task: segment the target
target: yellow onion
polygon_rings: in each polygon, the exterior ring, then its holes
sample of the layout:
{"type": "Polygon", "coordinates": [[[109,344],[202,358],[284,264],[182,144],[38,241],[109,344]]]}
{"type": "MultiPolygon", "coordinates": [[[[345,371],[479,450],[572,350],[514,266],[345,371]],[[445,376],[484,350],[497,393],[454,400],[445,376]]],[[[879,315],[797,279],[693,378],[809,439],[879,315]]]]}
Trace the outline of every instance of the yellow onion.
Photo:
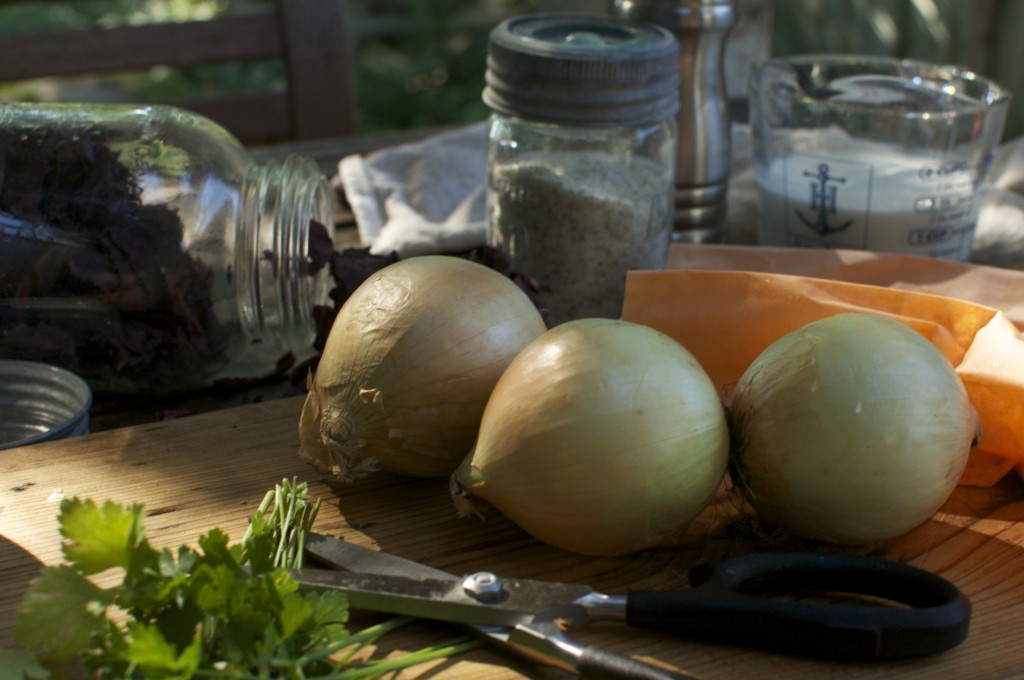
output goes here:
{"type": "Polygon", "coordinates": [[[518,352],[546,329],[543,319],[531,300],[510,279],[485,266],[450,256],[422,256],[400,261],[372,275],[348,298],[334,321],[299,420],[300,456],[321,470],[346,479],[367,470],[379,468],[408,476],[448,476],[472,448],[486,401],[501,373],[518,352]]]}
{"type": "Polygon", "coordinates": [[[708,505],[724,476],[728,458],[728,434],[723,406],[707,374],[689,352],[671,338],[643,325],[607,319],[583,319],[558,325],[528,345],[504,372],[487,404],[474,450],[452,477],[452,493],[463,514],[472,510],[471,496],[485,500],[531,535],[553,546],[594,556],[624,554],[663,543],[679,532],[708,505]]]}
{"type": "Polygon", "coordinates": [[[927,521],[950,496],[961,475],[979,432],[979,420],[961,381],[949,361],[918,332],[898,321],[870,314],[852,313],[825,318],[784,336],[759,355],[737,383],[729,410],[732,443],[732,471],[735,480],[764,520],[810,538],[844,544],[865,544],[896,537],[927,521]]]}

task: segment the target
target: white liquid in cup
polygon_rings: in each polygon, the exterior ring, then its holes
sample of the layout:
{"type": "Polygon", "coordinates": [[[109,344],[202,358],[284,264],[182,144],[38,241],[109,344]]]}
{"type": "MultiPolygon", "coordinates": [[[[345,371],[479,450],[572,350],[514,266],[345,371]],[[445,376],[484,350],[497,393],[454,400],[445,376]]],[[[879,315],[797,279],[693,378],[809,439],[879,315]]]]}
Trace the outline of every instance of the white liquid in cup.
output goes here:
{"type": "Polygon", "coordinates": [[[1001,135],[1009,95],[994,84],[951,67],[879,59],[815,56],[767,63],[754,74],[759,87],[754,98],[755,175],[761,199],[760,241],[764,245],[862,249],[961,260],[969,259],[979,208],[980,193],[993,147],[1001,135]]]}
{"type": "Polygon", "coordinates": [[[768,166],[754,168],[761,201],[760,241],[763,245],[832,248],[845,248],[902,253],[961,260],[969,257],[978,211],[978,182],[983,170],[968,161],[894,155],[890,149],[865,148],[833,154],[818,152],[800,152],[774,159],[768,166]]]}

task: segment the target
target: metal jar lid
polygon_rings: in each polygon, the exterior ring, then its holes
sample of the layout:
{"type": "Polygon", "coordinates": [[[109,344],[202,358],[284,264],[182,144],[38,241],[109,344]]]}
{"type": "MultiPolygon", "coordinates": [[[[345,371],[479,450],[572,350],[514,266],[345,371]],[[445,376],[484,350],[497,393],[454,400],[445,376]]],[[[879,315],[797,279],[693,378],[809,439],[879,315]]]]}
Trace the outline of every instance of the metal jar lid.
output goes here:
{"type": "Polygon", "coordinates": [[[86,434],[89,430],[89,412],[92,402],[91,388],[76,374],[55,366],[30,361],[2,360],[0,364],[0,450],[86,434]]]}
{"type": "Polygon", "coordinates": [[[602,16],[539,14],[512,18],[498,25],[490,34],[486,78],[483,100],[495,112],[543,122],[587,126],[632,125],[648,124],[676,116],[679,106],[679,48],[673,33],[657,25],[602,16]]]}

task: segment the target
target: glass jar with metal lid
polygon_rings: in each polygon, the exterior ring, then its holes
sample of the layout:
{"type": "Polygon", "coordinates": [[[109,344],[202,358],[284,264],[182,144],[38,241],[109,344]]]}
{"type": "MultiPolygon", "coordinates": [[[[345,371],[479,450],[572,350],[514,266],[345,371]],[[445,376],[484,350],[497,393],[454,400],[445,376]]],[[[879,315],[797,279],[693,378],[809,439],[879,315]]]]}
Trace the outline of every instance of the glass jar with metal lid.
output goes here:
{"type": "Polygon", "coordinates": [[[490,244],[506,250],[519,273],[539,281],[549,326],[583,317],[619,317],[628,270],[655,269],[665,266],[671,234],[678,102],[678,45],[670,32],[656,25],[601,16],[537,14],[512,18],[491,31],[484,100],[492,112],[488,126],[488,231],[490,244]]]}

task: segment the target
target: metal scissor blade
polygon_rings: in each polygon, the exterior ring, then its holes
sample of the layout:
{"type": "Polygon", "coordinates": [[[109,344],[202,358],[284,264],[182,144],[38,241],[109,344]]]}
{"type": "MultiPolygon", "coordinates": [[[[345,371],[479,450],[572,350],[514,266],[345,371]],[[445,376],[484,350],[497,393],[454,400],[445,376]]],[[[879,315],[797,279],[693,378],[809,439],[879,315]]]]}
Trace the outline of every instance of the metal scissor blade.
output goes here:
{"type": "MultiPolygon", "coordinates": [[[[310,532],[305,543],[305,552],[318,561],[335,569],[361,573],[391,574],[401,576],[412,576],[459,582],[459,577],[448,572],[396,555],[365,547],[341,539],[310,532]]],[[[476,634],[496,646],[507,649],[529,659],[557,667],[570,672],[576,669],[576,656],[561,640],[533,638],[526,640],[526,644],[514,643],[509,638],[517,631],[514,627],[472,624],[467,624],[468,628],[476,634]]]]}
{"type": "MultiPolygon", "coordinates": [[[[691,677],[650,666],[634,659],[607,653],[592,647],[581,646],[563,634],[555,622],[549,619],[512,626],[483,624],[476,615],[473,622],[465,624],[478,635],[497,646],[508,649],[526,658],[572,672],[584,669],[595,676],[611,678],[645,678],[665,680],[680,680],[691,677]]],[[[416,577],[418,581],[428,580],[447,583],[461,588],[463,579],[447,572],[395,555],[360,546],[337,538],[311,533],[307,538],[305,549],[308,554],[325,565],[338,569],[365,574],[416,577]]],[[[585,598],[593,594],[588,586],[577,586],[578,590],[573,593],[562,593],[562,602],[571,601],[577,593],[583,592],[585,598]]],[[[580,606],[560,607],[563,612],[567,609],[581,610],[580,606]]],[[[427,616],[436,618],[436,607],[427,616]]],[[[475,612],[480,613],[480,604],[476,603],[475,612]]],[[[314,569],[302,573],[316,573],[314,569]]]]}
{"type": "Polygon", "coordinates": [[[309,533],[305,545],[306,552],[322,563],[333,568],[358,573],[389,574],[403,576],[458,581],[458,576],[403,557],[364,547],[339,539],[316,533],[309,533]]]}
{"type": "Polygon", "coordinates": [[[473,585],[480,578],[497,578],[488,573],[468,575],[465,580],[421,578],[388,574],[354,573],[314,569],[300,569],[293,572],[297,581],[305,587],[341,590],[347,594],[351,606],[355,608],[467,624],[505,626],[511,627],[532,620],[538,612],[555,609],[591,594],[591,589],[584,585],[511,579],[502,579],[500,591],[489,587],[479,588],[473,585]]]}
{"type": "MultiPolygon", "coordinates": [[[[458,582],[460,578],[455,575],[406,558],[354,544],[344,540],[310,532],[305,543],[305,552],[318,561],[332,568],[360,573],[371,573],[413,576],[458,582]]],[[[557,647],[545,641],[526,645],[512,643],[509,638],[515,629],[511,626],[471,625],[466,626],[476,634],[496,646],[507,649],[527,658],[570,671],[575,669],[574,659],[566,658],[557,647]]]]}

